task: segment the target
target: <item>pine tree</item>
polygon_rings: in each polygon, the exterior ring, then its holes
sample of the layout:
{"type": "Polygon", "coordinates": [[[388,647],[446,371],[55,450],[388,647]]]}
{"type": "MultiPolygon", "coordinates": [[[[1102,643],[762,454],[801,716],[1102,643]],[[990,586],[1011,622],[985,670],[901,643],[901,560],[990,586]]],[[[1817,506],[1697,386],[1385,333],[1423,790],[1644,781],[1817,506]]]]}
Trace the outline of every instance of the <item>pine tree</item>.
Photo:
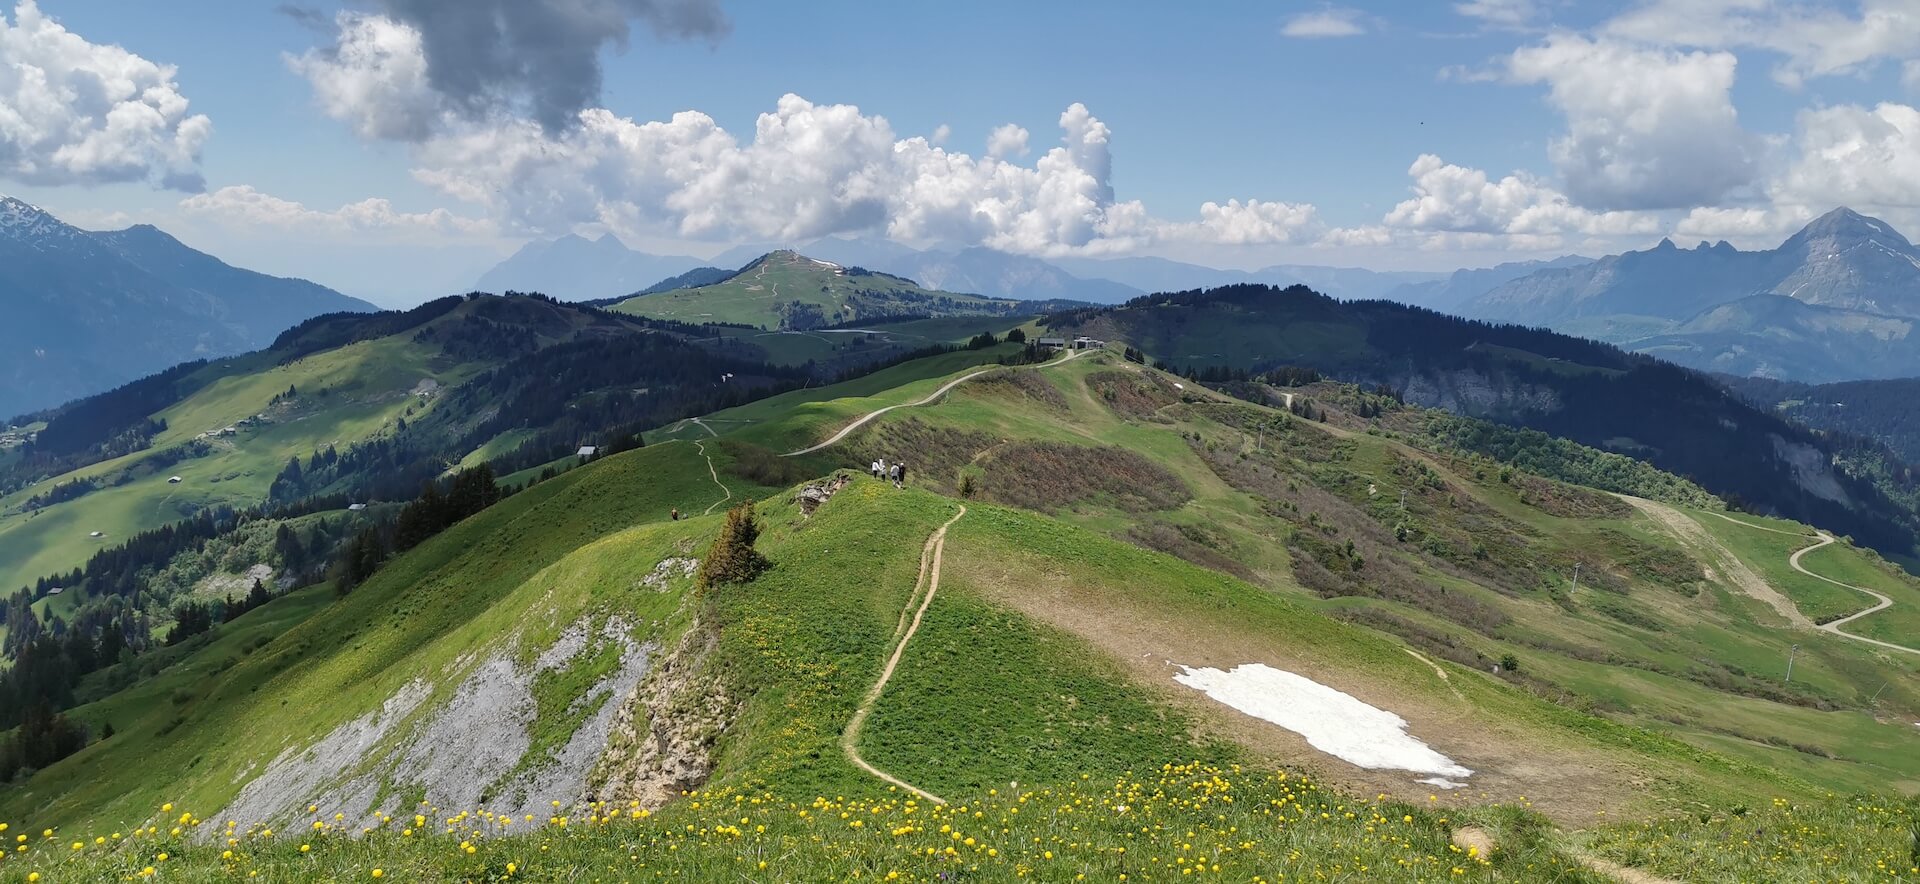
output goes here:
{"type": "Polygon", "coordinates": [[[754,515],[753,501],[749,499],[728,512],[726,522],[701,565],[697,576],[698,586],[705,588],[721,584],[752,582],[770,563],[756,550],[755,545],[760,530],[754,515]]]}

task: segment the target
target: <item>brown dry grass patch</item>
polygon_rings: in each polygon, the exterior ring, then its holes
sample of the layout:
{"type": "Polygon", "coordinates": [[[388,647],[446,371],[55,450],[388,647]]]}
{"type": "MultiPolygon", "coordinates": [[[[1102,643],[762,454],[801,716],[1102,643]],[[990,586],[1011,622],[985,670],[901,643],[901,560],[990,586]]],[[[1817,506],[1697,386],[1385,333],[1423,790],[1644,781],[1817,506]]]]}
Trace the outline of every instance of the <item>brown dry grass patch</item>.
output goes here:
{"type": "Polygon", "coordinates": [[[1091,447],[1057,442],[1016,442],[997,448],[982,459],[984,475],[979,488],[985,499],[1042,512],[1056,512],[1081,504],[1096,503],[1135,513],[1178,508],[1192,498],[1191,491],[1175,474],[1135,452],[1112,446],[1091,447]]]}

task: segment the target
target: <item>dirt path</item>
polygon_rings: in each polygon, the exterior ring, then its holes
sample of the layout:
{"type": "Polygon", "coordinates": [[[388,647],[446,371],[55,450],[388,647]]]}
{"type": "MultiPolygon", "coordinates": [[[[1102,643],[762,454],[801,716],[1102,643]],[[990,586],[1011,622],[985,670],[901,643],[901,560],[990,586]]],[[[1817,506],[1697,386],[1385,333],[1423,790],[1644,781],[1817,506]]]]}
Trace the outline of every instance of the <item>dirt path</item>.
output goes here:
{"type": "Polygon", "coordinates": [[[1445,670],[1428,657],[1410,648],[1403,647],[1402,650],[1414,658],[1431,667],[1438,678],[1459,701],[1466,702],[1465,697],[1452,685],[1449,677],[1445,670]]]}
{"type": "Polygon", "coordinates": [[[1583,854],[1576,854],[1576,858],[1590,870],[1624,884],[1681,884],[1681,882],[1659,876],[1636,868],[1624,866],[1594,856],[1583,854]]]}
{"type": "Polygon", "coordinates": [[[1788,597],[1778,591],[1694,520],[1666,504],[1626,495],[1620,496],[1659,524],[1685,544],[1707,555],[1718,562],[1723,574],[1746,595],[1771,607],[1794,628],[1813,629],[1814,625],[1788,597]]]}
{"type": "Polygon", "coordinates": [[[1704,511],[1706,514],[1731,523],[1756,530],[1796,537],[1805,537],[1810,536],[1803,532],[1786,530],[1758,524],[1730,517],[1722,513],[1711,511],[1704,511]]]}
{"type": "MultiPolygon", "coordinates": [[[[1894,601],[1883,593],[1838,581],[1811,571],[1801,561],[1805,555],[1837,542],[1835,537],[1823,531],[1813,536],[1813,543],[1790,554],[1789,564],[1794,570],[1809,577],[1866,595],[1875,600],[1875,604],[1852,615],[1822,624],[1814,624],[1786,597],[1768,584],[1694,521],[1673,508],[1657,502],[1622,496],[1685,541],[1702,549],[1716,552],[1728,577],[1751,596],[1774,607],[1795,627],[1811,629],[1889,650],[1920,654],[1918,649],[1849,633],[1840,627],[1891,607],[1894,601]]],[[[1807,539],[1807,534],[1744,521],[1714,511],[1707,514],[1746,528],[1807,539]]]]}
{"type": "Polygon", "coordinates": [[[710,514],[716,508],[731,500],[731,492],[719,479],[711,458],[706,452],[703,443],[699,441],[694,442],[702,457],[706,460],[712,480],[723,492],[724,496],[706,509],[703,514],[710,514]]]}
{"type": "Polygon", "coordinates": [[[1877,600],[1875,605],[1846,617],[1818,625],[1819,630],[1849,639],[1907,653],[1920,654],[1920,649],[1892,643],[1844,632],[1840,627],[1871,614],[1882,611],[1892,606],[1893,599],[1876,591],[1838,581],[1811,571],[1802,564],[1801,559],[1806,554],[1835,543],[1836,537],[1821,531],[1819,541],[1794,552],[1789,559],[1789,564],[1798,572],[1833,585],[1860,592],[1877,600]]]}
{"type": "MultiPolygon", "coordinates": [[[[949,528],[963,517],[967,511],[963,504],[959,512],[934,532],[924,546],[920,570],[916,582],[914,596],[910,596],[909,607],[915,597],[921,601],[903,632],[897,627],[898,641],[886,665],[843,731],[840,743],[850,762],[875,777],[936,804],[946,804],[944,799],[908,783],[873,766],[860,755],[857,745],[860,732],[866,720],[876,706],[919,626],[938,589],[945,539],[949,528]],[[922,596],[920,587],[924,584],[926,588],[922,596]]],[[[901,621],[906,622],[904,608],[901,621]]]]}
{"type": "Polygon", "coordinates": [[[717,437],[718,433],[710,425],[706,424],[702,418],[695,417],[681,420],[665,430],[664,432],[670,434],[677,434],[684,430],[688,424],[694,424],[705,430],[709,437],[717,437]]]}
{"type": "MultiPolygon", "coordinates": [[[[812,446],[783,454],[782,457],[794,457],[812,453],[835,445],[852,433],[873,420],[895,409],[921,406],[933,402],[963,383],[1000,370],[1001,365],[972,372],[950,381],[919,401],[884,407],[860,417],[825,440],[812,446]]],[[[1042,364],[1042,368],[1060,365],[1073,360],[1086,351],[1070,350],[1066,357],[1042,364]]]]}

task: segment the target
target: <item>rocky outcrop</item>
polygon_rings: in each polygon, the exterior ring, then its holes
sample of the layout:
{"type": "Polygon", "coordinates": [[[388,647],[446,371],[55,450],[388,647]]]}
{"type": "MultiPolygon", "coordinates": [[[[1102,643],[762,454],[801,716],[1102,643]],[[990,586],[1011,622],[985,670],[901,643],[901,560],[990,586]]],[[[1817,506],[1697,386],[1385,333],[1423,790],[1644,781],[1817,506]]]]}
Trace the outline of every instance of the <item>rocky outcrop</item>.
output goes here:
{"type": "Polygon", "coordinates": [[[825,481],[807,485],[796,494],[795,501],[800,507],[804,516],[810,517],[812,513],[850,482],[850,476],[841,471],[825,481]]]}
{"type": "Polygon", "coordinates": [[[618,708],[602,762],[590,777],[596,799],[621,804],[635,802],[647,809],[657,808],[706,782],[713,770],[715,745],[736,716],[739,703],[710,664],[718,642],[718,633],[707,625],[705,617],[697,615],[676,647],[618,708]]]}

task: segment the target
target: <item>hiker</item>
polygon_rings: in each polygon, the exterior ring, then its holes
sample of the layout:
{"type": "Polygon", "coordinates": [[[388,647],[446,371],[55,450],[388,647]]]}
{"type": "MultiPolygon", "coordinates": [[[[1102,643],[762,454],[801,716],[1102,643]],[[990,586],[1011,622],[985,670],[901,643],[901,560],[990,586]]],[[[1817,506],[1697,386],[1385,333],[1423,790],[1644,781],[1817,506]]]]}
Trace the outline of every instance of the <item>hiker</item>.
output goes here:
{"type": "Polygon", "coordinates": [[[890,469],[889,477],[898,489],[900,485],[901,471],[901,466],[896,463],[890,469]]]}
{"type": "Polygon", "coordinates": [[[906,468],[904,463],[896,464],[895,471],[896,483],[897,487],[903,487],[906,480],[906,468]]]}
{"type": "Polygon", "coordinates": [[[877,479],[881,477],[881,462],[876,459],[870,463],[870,470],[873,478],[877,479]]]}
{"type": "Polygon", "coordinates": [[[681,520],[682,516],[680,512],[677,508],[672,508],[670,515],[672,521],[677,521],[681,520]]]}

